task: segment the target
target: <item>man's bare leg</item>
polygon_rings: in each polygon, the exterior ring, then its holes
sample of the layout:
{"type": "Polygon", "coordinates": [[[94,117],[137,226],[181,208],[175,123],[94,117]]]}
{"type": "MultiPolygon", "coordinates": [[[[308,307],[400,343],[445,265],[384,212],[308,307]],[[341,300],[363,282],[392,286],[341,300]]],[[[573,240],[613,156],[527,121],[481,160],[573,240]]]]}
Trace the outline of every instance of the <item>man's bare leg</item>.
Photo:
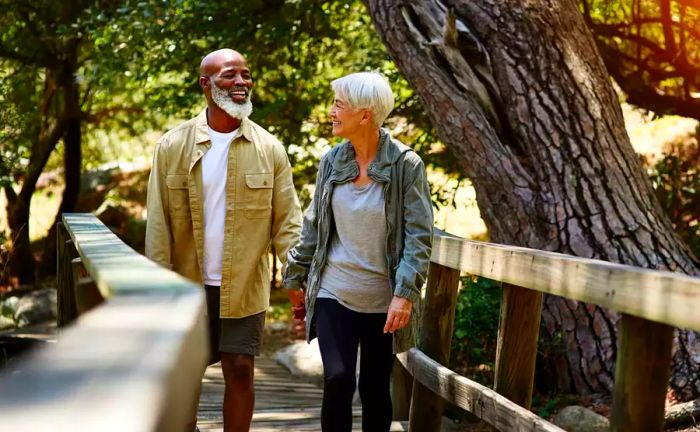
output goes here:
{"type": "Polygon", "coordinates": [[[254,371],[254,357],[250,355],[225,353],[221,352],[221,363],[225,381],[225,388],[223,406],[224,432],[248,432],[250,428],[254,407],[255,398],[253,381],[254,371]]]}

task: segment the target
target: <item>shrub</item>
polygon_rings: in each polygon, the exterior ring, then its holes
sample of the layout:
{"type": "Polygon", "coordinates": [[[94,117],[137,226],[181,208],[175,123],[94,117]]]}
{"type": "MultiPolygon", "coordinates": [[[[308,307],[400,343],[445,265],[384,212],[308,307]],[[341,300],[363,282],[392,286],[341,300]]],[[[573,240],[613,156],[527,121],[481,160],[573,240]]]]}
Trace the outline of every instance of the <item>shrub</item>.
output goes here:
{"type": "Polygon", "coordinates": [[[491,369],[495,358],[500,305],[502,296],[501,283],[487,278],[472,276],[461,277],[461,288],[458,294],[455,313],[454,330],[451,353],[451,363],[458,365],[467,365],[471,368],[485,365],[487,369],[491,369]]]}
{"type": "Polygon", "coordinates": [[[664,156],[652,165],[647,161],[643,160],[657,197],[672,223],[676,232],[690,248],[696,256],[700,256],[700,150],[697,137],[700,132],[700,128],[694,137],[690,136],[668,145],[664,150],[664,156]]]}

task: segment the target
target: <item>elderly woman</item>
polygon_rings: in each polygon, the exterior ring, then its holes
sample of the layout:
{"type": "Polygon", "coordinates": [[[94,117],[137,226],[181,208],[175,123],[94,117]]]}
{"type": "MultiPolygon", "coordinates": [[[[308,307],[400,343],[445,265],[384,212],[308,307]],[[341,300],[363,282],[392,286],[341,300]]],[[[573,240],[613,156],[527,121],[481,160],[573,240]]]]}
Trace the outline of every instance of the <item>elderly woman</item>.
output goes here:
{"type": "Polygon", "coordinates": [[[433,218],[429,187],[423,162],[413,150],[389,136],[388,132],[380,127],[393,108],[394,99],[389,83],[379,73],[363,72],[349,75],[331,82],[336,96],[330,112],[334,135],[345,138],[345,142],[333,148],[321,159],[312,202],[305,215],[300,242],[289,253],[284,285],[291,290],[290,297],[304,299],[306,310],[306,334],[308,342],[317,335],[324,368],[324,393],[321,419],[323,431],[339,432],[350,431],[352,423],[351,403],[355,389],[358,345],[361,349],[359,380],[363,431],[388,431],[391,423],[392,409],[389,384],[395,354],[414,346],[414,328],[421,288],[425,281],[431,250],[433,218]]]}

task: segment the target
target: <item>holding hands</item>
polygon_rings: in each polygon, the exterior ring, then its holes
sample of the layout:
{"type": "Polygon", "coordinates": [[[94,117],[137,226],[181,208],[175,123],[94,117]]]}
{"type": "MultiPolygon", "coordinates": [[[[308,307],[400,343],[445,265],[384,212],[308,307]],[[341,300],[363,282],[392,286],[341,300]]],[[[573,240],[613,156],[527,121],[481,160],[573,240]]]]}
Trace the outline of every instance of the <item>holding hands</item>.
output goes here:
{"type": "Polygon", "coordinates": [[[292,315],[295,321],[303,321],[305,318],[306,309],[305,308],[305,299],[304,301],[305,294],[303,289],[292,289],[288,291],[288,295],[292,308],[292,315]]]}

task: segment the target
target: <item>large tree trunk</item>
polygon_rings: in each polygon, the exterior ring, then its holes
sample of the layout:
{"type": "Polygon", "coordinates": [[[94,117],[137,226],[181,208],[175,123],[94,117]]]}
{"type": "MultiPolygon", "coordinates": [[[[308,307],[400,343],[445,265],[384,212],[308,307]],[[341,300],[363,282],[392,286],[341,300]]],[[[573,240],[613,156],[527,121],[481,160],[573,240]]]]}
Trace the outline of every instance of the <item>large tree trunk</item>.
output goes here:
{"type": "MultiPolygon", "coordinates": [[[[31,152],[26,172],[22,179],[20,192],[16,194],[10,185],[4,188],[8,202],[6,207],[12,242],[12,250],[10,254],[8,274],[18,277],[20,284],[34,284],[36,280],[35,265],[34,257],[31,251],[29,231],[29,219],[31,199],[36,188],[36,184],[50,156],[64,132],[65,128],[65,121],[63,115],[51,116],[57,106],[61,107],[61,101],[57,101],[56,94],[57,87],[52,69],[47,69],[45,73],[41,109],[43,114],[42,123],[32,144],[31,152]]],[[[59,107],[58,112],[62,113],[59,107]]]]}
{"type": "Polygon", "coordinates": [[[12,249],[9,256],[8,269],[9,275],[17,277],[20,284],[33,284],[35,281],[35,273],[34,258],[30,248],[29,229],[29,203],[22,194],[17,195],[11,186],[6,186],[4,189],[7,200],[7,205],[6,210],[8,218],[8,223],[12,245],[12,249]]]}
{"type": "MultiPolygon", "coordinates": [[[[603,64],[574,0],[503,0],[452,0],[364,0],[371,12],[374,23],[401,71],[419,94],[441,139],[453,150],[476,189],[477,200],[492,241],[641,266],[698,275],[698,262],[680,240],[658,204],[626,133],[618,100],[603,64]]],[[[564,346],[558,374],[560,390],[611,393],[617,340],[617,315],[607,310],[548,295],[543,306],[543,326],[550,335],[561,335],[564,346]]],[[[692,361],[700,352],[694,333],[682,331],[675,345],[672,384],[682,398],[699,395],[698,364],[692,361]]]]}
{"type": "Polygon", "coordinates": [[[40,274],[55,275],[57,260],[56,235],[57,223],[61,221],[63,213],[75,211],[80,189],[82,161],[81,145],[82,141],[82,114],[80,104],[80,88],[75,76],[77,65],[77,41],[74,41],[69,51],[71,56],[69,60],[64,61],[63,66],[61,84],[65,99],[66,126],[63,137],[64,153],[64,173],[65,187],[63,191],[61,203],[52,226],[44,242],[44,249],[40,274]]]}

